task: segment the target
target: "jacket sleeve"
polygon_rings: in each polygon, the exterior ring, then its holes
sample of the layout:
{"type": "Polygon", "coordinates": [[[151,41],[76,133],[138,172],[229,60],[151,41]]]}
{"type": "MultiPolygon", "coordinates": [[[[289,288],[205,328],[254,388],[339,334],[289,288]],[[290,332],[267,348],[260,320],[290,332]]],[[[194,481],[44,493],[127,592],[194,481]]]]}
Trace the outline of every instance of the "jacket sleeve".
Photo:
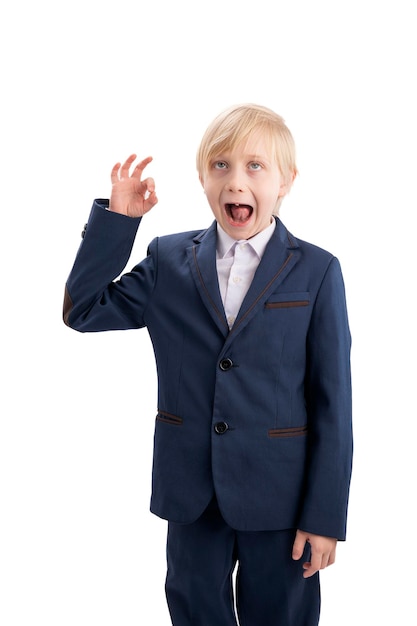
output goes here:
{"type": "Polygon", "coordinates": [[[345,540],[348,499],[352,464],[353,439],[352,434],[352,405],[350,359],[351,339],[346,306],[344,284],[339,261],[333,257],[323,278],[314,307],[307,343],[306,401],[308,417],[309,441],[309,453],[306,480],[306,488],[299,528],[308,532],[334,537],[340,540],[345,540]]]}
{"type": "Polygon", "coordinates": [[[66,325],[80,332],[93,332],[144,327],[144,315],[149,297],[153,290],[155,275],[153,260],[150,254],[138,265],[118,279],[129,259],[141,218],[132,218],[106,210],[109,201],[103,200],[95,200],[87,223],[83,232],[83,238],[65,286],[63,318],[66,325]]]}

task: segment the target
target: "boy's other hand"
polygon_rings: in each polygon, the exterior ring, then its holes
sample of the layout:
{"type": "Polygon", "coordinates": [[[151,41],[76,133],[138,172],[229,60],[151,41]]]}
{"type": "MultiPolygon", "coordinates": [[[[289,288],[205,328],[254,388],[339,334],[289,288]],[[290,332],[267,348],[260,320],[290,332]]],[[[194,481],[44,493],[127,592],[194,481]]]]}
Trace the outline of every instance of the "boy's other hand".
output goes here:
{"type": "Polygon", "coordinates": [[[306,542],[309,542],[311,549],[311,561],[303,563],[304,572],[302,577],[307,578],[313,576],[316,572],[327,567],[335,562],[336,553],[337,539],[313,534],[298,530],[297,531],[293,546],[292,557],[296,561],[302,557],[306,542]]]}
{"type": "Polygon", "coordinates": [[[142,181],[142,175],[145,168],[152,160],[152,157],[148,157],[139,162],[130,174],[130,168],[136,158],[136,154],[132,154],[123,164],[117,163],[113,168],[111,174],[112,189],[110,199],[109,210],[131,217],[141,217],[150,210],[158,201],[155,191],[155,184],[153,178],[147,178],[142,181]]]}

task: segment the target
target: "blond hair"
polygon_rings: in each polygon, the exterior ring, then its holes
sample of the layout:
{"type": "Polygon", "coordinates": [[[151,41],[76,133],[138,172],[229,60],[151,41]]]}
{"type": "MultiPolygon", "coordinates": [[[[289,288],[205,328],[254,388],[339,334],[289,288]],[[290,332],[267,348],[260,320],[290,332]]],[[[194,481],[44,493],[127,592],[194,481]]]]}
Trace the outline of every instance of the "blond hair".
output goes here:
{"type": "MultiPolygon", "coordinates": [[[[238,145],[246,141],[253,133],[260,133],[267,142],[286,184],[290,187],[297,173],[295,143],[292,135],[281,116],[265,106],[253,104],[241,104],[230,107],[218,115],[206,129],[197,152],[196,160],[197,170],[202,181],[212,160],[225,151],[231,151],[238,145]]],[[[279,209],[281,197],[275,210],[279,209]]]]}

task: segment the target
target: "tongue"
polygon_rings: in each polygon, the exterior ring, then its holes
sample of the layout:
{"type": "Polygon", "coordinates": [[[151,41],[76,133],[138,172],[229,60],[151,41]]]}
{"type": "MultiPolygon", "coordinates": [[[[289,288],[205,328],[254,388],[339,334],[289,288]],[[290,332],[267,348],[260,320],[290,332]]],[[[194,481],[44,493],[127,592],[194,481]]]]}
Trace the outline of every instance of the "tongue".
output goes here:
{"type": "Polygon", "coordinates": [[[243,206],[239,206],[237,207],[231,207],[231,211],[232,217],[235,222],[244,222],[248,220],[250,215],[250,209],[247,207],[243,206]]]}

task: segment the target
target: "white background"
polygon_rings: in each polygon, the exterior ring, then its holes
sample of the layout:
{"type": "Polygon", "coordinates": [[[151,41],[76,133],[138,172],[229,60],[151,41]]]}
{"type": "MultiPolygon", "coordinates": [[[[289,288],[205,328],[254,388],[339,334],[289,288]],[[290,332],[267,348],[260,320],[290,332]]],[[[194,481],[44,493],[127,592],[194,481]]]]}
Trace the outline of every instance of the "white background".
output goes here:
{"type": "Polygon", "coordinates": [[[61,320],[63,290],[93,198],[109,196],[111,166],[131,153],[155,158],[147,172],[155,178],[160,202],[144,221],[128,267],[140,260],[156,234],[205,227],[213,220],[196,177],[194,157],[202,132],[214,116],[229,105],[247,101],[265,104],[283,115],[296,140],[300,173],[280,215],[293,234],[327,248],[339,257],[344,272],[353,340],[355,459],[347,542],[339,545],[337,563],[322,574],[323,605],[321,626],[384,624],[415,625],[415,466],[416,376],[414,215],[416,207],[416,125],[415,64],[417,53],[412,1],[329,0],[278,2],[235,0],[186,1],[141,0],[50,2],[13,2],[0,15],[1,77],[1,287],[0,566],[0,622],[2,626],[131,626],[139,624],[170,625],[163,589],[165,573],[165,523],[149,513],[152,438],[156,403],[155,365],[146,330],[81,336],[65,327],[61,320]]]}

